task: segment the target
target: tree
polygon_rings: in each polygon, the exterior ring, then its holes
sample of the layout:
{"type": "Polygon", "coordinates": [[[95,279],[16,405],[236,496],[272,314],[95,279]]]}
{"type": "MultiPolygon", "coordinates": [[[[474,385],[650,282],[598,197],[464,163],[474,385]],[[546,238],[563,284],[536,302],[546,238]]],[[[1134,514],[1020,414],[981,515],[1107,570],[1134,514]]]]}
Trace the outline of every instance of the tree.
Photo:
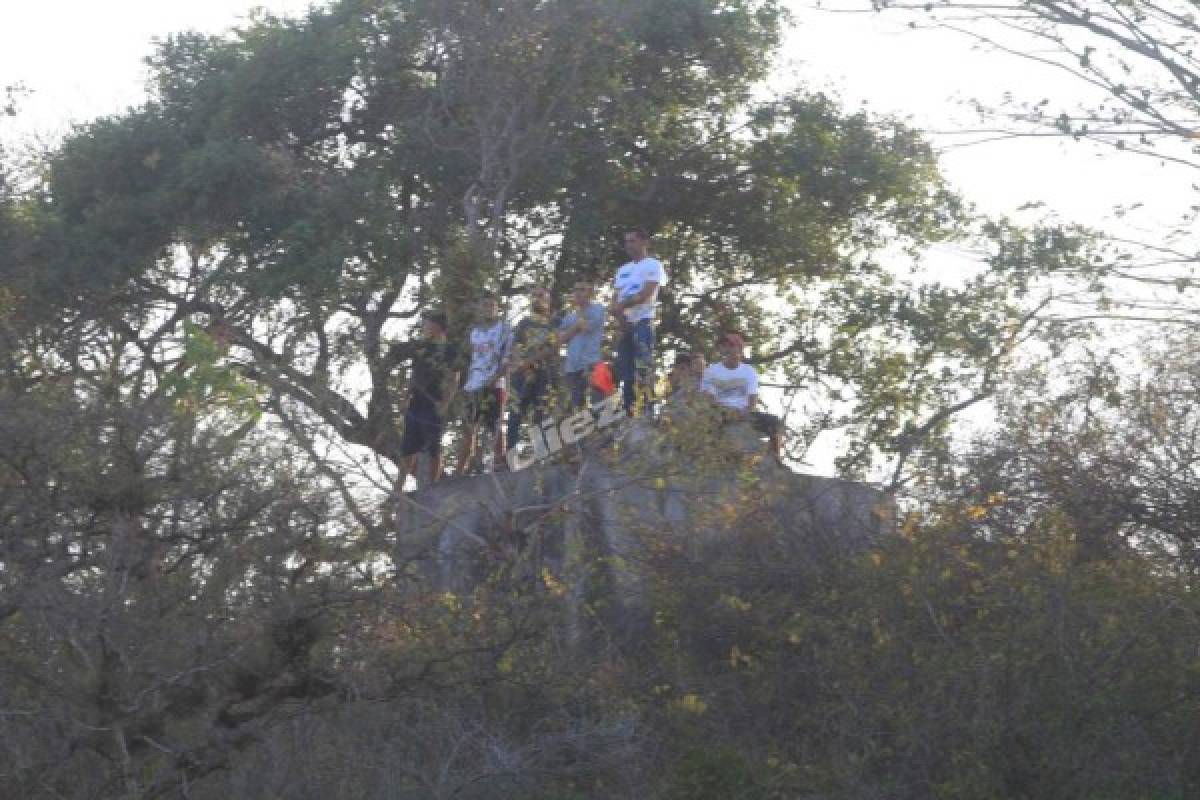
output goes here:
{"type": "Polygon", "coordinates": [[[932,147],[912,130],[799,89],[764,103],[754,98],[781,20],[771,2],[434,3],[345,0],[294,21],[263,17],[224,37],[171,36],[153,60],[154,93],[144,106],[82,127],[46,156],[39,186],[0,197],[0,691],[0,795],[89,797],[370,796],[423,797],[947,797],[1196,793],[1196,606],[1187,552],[1194,533],[1192,372],[1189,340],[1159,360],[1159,382],[1127,389],[1098,369],[1046,408],[1043,382],[1012,384],[1026,342],[1054,351],[1071,331],[1046,320],[1048,278],[1101,276],[1090,231],[980,219],[940,180],[932,147]],[[888,460],[892,486],[925,488],[931,500],[876,549],[854,554],[780,534],[763,512],[764,485],[703,424],[664,442],[674,470],[735,488],[696,505],[715,514],[712,537],[648,526],[628,557],[641,559],[645,625],[585,649],[564,629],[572,590],[540,560],[538,526],[568,514],[558,506],[495,520],[495,540],[453,592],[395,543],[380,475],[396,456],[404,325],[432,298],[463,305],[483,283],[505,289],[608,275],[612,232],[634,222],[653,226],[673,277],[663,296],[663,346],[703,346],[720,327],[738,325],[755,339],[755,362],[820,411],[802,431],[846,430],[843,472],[859,475],[888,460]],[[966,469],[947,432],[960,411],[998,398],[1010,436],[979,444],[966,469]],[[941,240],[977,248],[977,271],[937,284],[921,277],[923,248],[941,240]],[[1131,409],[1129,426],[1095,409],[1110,401],[1131,409]],[[587,41],[573,41],[572,19],[589,25],[587,41]]]}
{"type": "Polygon", "coordinates": [[[1194,511],[1198,501],[1195,411],[1188,400],[1197,381],[1194,333],[1181,332],[1135,349],[1099,350],[1073,364],[1046,361],[1031,367],[1001,391],[996,432],[980,438],[964,451],[956,489],[949,490],[955,501],[989,509],[988,520],[1006,529],[1051,518],[1072,532],[1081,560],[1103,559],[1130,549],[1163,553],[1189,570],[1194,568],[1197,535],[1194,511]],[[1141,366],[1135,373],[1126,368],[1131,359],[1141,366]]]}
{"type": "MultiPolygon", "coordinates": [[[[260,19],[226,37],[174,36],[154,56],[155,96],[144,107],[82,128],[47,159],[44,193],[22,199],[24,216],[37,222],[37,249],[23,267],[43,296],[70,305],[128,310],[133,331],[147,315],[172,322],[179,339],[185,320],[222,333],[229,363],[275,396],[271,408],[310,451],[332,442],[369,451],[382,466],[399,458],[399,369],[408,353],[398,336],[424,303],[443,301],[455,312],[486,282],[504,289],[540,281],[563,288],[576,278],[608,279],[613,232],[633,222],[654,228],[674,277],[663,297],[663,345],[705,347],[720,325],[743,326],[756,342],[756,361],[786,384],[812,390],[814,409],[796,452],[828,425],[849,426],[860,442],[847,464],[861,470],[935,435],[965,397],[923,388],[948,362],[982,374],[998,364],[1010,340],[933,335],[936,314],[896,315],[898,308],[968,303],[963,314],[1019,321],[1035,308],[995,270],[995,291],[963,292],[897,279],[896,246],[915,258],[925,243],[962,235],[988,246],[989,229],[969,222],[962,202],[941,184],[932,150],[913,132],[890,120],[845,114],[826,97],[798,92],[762,104],[751,95],[778,38],[779,10],[768,2],[711,5],[707,0],[682,0],[665,4],[511,4],[482,16],[455,4],[342,2],[298,20],[260,19]],[[856,413],[834,415],[840,397],[861,398],[856,413]],[[897,342],[926,351],[911,362],[895,353],[897,342]],[[900,412],[877,412],[901,395],[911,399],[900,412]]],[[[1057,269],[1078,256],[1067,251],[1025,264],[1027,270],[1057,269]]],[[[1044,241],[1076,248],[1071,233],[1044,241]]],[[[356,457],[334,472],[362,469],[356,457]]]]}
{"type": "Polygon", "coordinates": [[[920,23],[955,30],[992,47],[1065,73],[1094,91],[1095,104],[1084,107],[1082,116],[1065,109],[1056,116],[1048,109],[1049,99],[1027,104],[1011,120],[1043,126],[1051,130],[1137,152],[1151,153],[1192,169],[1200,165],[1171,155],[1169,145],[1181,143],[1191,150],[1190,141],[1196,137],[1195,113],[1200,106],[1200,61],[1196,53],[1198,25],[1191,3],[1113,2],[1084,2],[1050,0],[989,4],[950,1],[921,4],[898,3],[884,0],[872,4],[876,11],[897,10],[918,11],[925,15],[920,23]],[[1166,153],[1155,149],[1159,145],[1168,145],[1166,153]]]}
{"type": "Polygon", "coordinates": [[[101,321],[81,314],[45,319],[0,308],[0,584],[0,794],[26,796],[174,798],[226,769],[288,721],[334,709],[349,695],[371,703],[414,701],[437,686],[487,686],[508,649],[538,629],[538,599],[513,590],[513,582],[498,579],[449,605],[354,514],[324,466],[259,421],[268,404],[238,372],[220,362],[220,343],[191,328],[182,353],[172,354],[171,323],[139,334],[120,315],[101,321]]]}

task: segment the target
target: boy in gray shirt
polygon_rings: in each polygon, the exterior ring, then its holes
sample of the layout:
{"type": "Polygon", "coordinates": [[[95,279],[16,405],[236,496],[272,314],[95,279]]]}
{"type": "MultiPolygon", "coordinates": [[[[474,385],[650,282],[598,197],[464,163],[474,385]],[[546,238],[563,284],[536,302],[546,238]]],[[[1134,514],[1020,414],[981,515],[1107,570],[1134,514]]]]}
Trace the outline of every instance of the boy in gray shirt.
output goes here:
{"type": "MultiPolygon", "coordinates": [[[[594,287],[591,283],[580,282],[575,285],[573,292],[573,310],[563,318],[558,331],[559,341],[567,343],[567,351],[564,363],[564,374],[572,409],[586,408],[588,400],[588,391],[592,369],[600,360],[606,313],[605,307],[593,299],[594,287]]],[[[593,391],[593,401],[598,401],[597,394],[593,391]]]]}

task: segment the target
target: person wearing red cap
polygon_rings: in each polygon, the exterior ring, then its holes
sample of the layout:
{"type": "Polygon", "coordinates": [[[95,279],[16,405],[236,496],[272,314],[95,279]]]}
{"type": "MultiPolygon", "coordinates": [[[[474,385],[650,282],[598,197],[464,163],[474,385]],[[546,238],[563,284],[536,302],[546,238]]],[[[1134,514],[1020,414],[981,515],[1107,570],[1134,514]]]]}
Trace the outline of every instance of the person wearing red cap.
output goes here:
{"type": "Polygon", "coordinates": [[[727,332],[721,336],[718,344],[722,359],[706,368],[701,383],[701,389],[711,395],[719,405],[729,413],[746,419],[754,429],[768,436],[772,453],[781,463],[782,421],[773,415],[754,409],[759,397],[759,387],[757,371],[750,365],[741,361],[745,343],[743,337],[739,333],[727,332]]]}

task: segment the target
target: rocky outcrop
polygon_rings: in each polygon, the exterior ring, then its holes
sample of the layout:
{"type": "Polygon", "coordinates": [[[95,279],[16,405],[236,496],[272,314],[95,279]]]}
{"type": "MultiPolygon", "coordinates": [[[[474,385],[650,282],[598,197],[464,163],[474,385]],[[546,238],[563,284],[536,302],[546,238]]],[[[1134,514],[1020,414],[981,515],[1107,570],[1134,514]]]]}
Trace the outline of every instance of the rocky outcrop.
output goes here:
{"type": "Polygon", "coordinates": [[[545,463],[520,470],[453,479],[403,497],[398,514],[395,554],[400,564],[415,565],[443,591],[467,591],[497,560],[523,553],[538,572],[553,576],[579,602],[598,593],[611,594],[619,607],[637,607],[643,578],[639,568],[648,549],[665,542],[690,546],[749,534],[769,536],[792,547],[798,559],[861,549],[892,528],[892,502],[882,492],[865,484],[795,473],[765,457],[760,443],[747,431],[730,431],[717,449],[698,452],[645,423],[627,424],[617,440],[594,445],[557,463],[545,463]]]}

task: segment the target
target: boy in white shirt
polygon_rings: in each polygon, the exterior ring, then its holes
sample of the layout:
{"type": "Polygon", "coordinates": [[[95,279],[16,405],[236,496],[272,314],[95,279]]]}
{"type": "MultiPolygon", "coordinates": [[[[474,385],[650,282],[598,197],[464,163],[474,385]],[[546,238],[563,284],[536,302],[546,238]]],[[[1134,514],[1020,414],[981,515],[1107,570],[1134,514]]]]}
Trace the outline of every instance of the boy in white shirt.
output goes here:
{"type": "Polygon", "coordinates": [[[505,435],[500,419],[505,403],[506,393],[505,371],[512,344],[512,330],[507,321],[500,317],[496,297],[484,296],[477,305],[476,324],[470,331],[469,346],[471,356],[466,381],[463,387],[466,401],[466,429],[461,443],[456,475],[464,475],[473,458],[479,426],[481,422],[494,432],[494,463],[499,466],[505,463],[505,435]]]}
{"type": "Polygon", "coordinates": [[[768,413],[754,410],[759,398],[758,375],[752,366],[741,361],[745,342],[739,334],[730,332],[723,335],[718,344],[722,360],[706,367],[701,383],[701,390],[713,396],[718,405],[730,413],[747,420],[753,429],[768,436],[772,454],[781,464],[782,424],[780,419],[768,413]]]}
{"type": "Polygon", "coordinates": [[[666,283],[667,277],[660,261],[649,255],[650,237],[644,229],[634,229],[624,233],[624,247],[630,261],[620,267],[614,280],[614,295],[608,311],[621,322],[621,329],[615,365],[616,378],[621,382],[626,413],[633,415],[639,394],[645,406],[653,397],[653,353],[655,342],[653,323],[659,288],[666,283]]]}

